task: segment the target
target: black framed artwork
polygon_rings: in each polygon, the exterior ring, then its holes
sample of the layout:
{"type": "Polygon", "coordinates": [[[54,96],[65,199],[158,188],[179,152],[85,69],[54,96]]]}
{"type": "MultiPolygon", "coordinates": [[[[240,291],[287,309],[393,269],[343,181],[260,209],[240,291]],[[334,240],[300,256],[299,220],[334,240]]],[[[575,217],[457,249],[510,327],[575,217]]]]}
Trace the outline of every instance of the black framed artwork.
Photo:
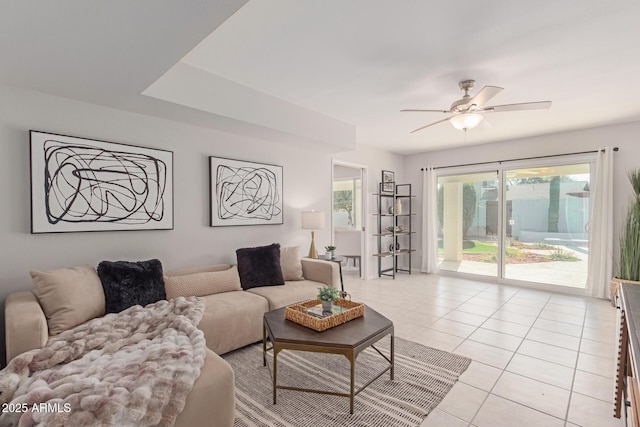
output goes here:
{"type": "Polygon", "coordinates": [[[393,170],[391,171],[382,170],[382,192],[393,193],[394,191],[395,179],[393,170]]]}
{"type": "Polygon", "coordinates": [[[141,230],[173,230],[173,152],[165,150],[36,131],[31,130],[30,135],[31,198],[31,234],[66,232],[141,230]]]}

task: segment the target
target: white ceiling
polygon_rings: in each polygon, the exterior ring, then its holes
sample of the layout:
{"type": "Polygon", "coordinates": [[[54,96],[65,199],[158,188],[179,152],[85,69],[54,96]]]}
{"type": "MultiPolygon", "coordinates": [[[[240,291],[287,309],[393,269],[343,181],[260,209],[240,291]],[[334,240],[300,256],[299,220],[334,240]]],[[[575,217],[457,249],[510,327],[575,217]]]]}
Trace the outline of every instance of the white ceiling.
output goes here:
{"type": "MultiPolygon", "coordinates": [[[[171,94],[200,90],[190,81],[171,79],[172,90],[155,96],[163,102],[140,94],[171,76],[169,68],[187,54],[176,67],[189,67],[263,95],[321,114],[317,116],[356,126],[356,141],[404,154],[640,120],[640,100],[636,79],[640,72],[640,25],[640,2],[633,0],[542,0],[535,2],[500,0],[483,1],[353,0],[255,0],[197,1],[152,0],[96,2],[61,0],[54,2],[3,0],[0,28],[1,82],[97,103],[209,125],[222,117],[241,124],[269,127],[269,123],[258,123],[255,111],[243,118],[242,108],[230,114],[178,97],[171,106],[171,94]],[[476,79],[475,92],[487,84],[506,88],[490,104],[552,100],[551,110],[497,113],[486,115],[493,127],[462,132],[445,122],[410,136],[409,131],[446,116],[436,113],[399,113],[400,108],[445,109],[462,95],[456,84],[462,79],[476,79]]],[[[234,93],[226,92],[229,101],[234,93]]]]}

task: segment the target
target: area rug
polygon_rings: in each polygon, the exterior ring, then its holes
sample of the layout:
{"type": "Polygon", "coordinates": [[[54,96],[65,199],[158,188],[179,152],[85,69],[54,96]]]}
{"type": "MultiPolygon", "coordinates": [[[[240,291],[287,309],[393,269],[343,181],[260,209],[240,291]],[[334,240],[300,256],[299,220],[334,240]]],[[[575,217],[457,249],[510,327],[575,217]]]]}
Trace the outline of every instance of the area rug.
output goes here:
{"type": "MultiPolygon", "coordinates": [[[[256,344],[227,354],[223,357],[234,368],[236,385],[236,418],[234,427],[272,426],[287,427],[363,426],[380,427],[399,426],[414,427],[419,426],[427,415],[439,404],[470,364],[471,359],[395,337],[395,379],[391,382],[388,371],[355,397],[354,415],[349,414],[349,397],[343,397],[278,389],[277,404],[272,404],[272,385],[269,368],[262,366],[262,344],[256,344]]],[[[278,384],[283,385],[349,393],[349,363],[345,356],[286,350],[278,355],[278,384]]],[[[383,369],[388,363],[370,347],[358,356],[356,367],[356,390],[383,369]]],[[[389,349],[389,336],[376,343],[377,348],[388,357],[389,349]]],[[[270,351],[268,360],[270,367],[273,355],[270,351]]]]}

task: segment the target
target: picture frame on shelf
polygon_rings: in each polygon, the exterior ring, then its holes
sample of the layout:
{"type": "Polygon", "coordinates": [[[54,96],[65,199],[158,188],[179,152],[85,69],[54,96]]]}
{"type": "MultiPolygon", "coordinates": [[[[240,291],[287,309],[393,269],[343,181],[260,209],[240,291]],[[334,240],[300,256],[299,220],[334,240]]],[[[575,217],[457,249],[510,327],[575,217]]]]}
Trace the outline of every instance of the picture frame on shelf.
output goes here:
{"type": "Polygon", "coordinates": [[[394,191],[395,179],[395,175],[393,171],[382,170],[382,187],[381,191],[385,193],[393,193],[394,191]]]}

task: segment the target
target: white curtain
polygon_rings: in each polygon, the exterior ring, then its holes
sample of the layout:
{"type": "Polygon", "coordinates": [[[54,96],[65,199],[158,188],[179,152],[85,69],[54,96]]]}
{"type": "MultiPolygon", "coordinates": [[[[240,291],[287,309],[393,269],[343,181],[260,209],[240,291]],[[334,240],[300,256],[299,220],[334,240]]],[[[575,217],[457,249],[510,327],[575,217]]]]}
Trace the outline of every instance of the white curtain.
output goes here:
{"type": "Polygon", "coordinates": [[[423,170],[422,225],[422,254],[421,271],[425,273],[437,273],[439,270],[438,260],[437,209],[437,180],[433,166],[423,170]]]}
{"type": "Polygon", "coordinates": [[[589,247],[587,288],[589,295],[598,298],[609,298],[609,285],[613,272],[613,153],[611,147],[600,148],[597,155],[595,178],[595,183],[591,187],[591,211],[589,233],[589,247]]]}

